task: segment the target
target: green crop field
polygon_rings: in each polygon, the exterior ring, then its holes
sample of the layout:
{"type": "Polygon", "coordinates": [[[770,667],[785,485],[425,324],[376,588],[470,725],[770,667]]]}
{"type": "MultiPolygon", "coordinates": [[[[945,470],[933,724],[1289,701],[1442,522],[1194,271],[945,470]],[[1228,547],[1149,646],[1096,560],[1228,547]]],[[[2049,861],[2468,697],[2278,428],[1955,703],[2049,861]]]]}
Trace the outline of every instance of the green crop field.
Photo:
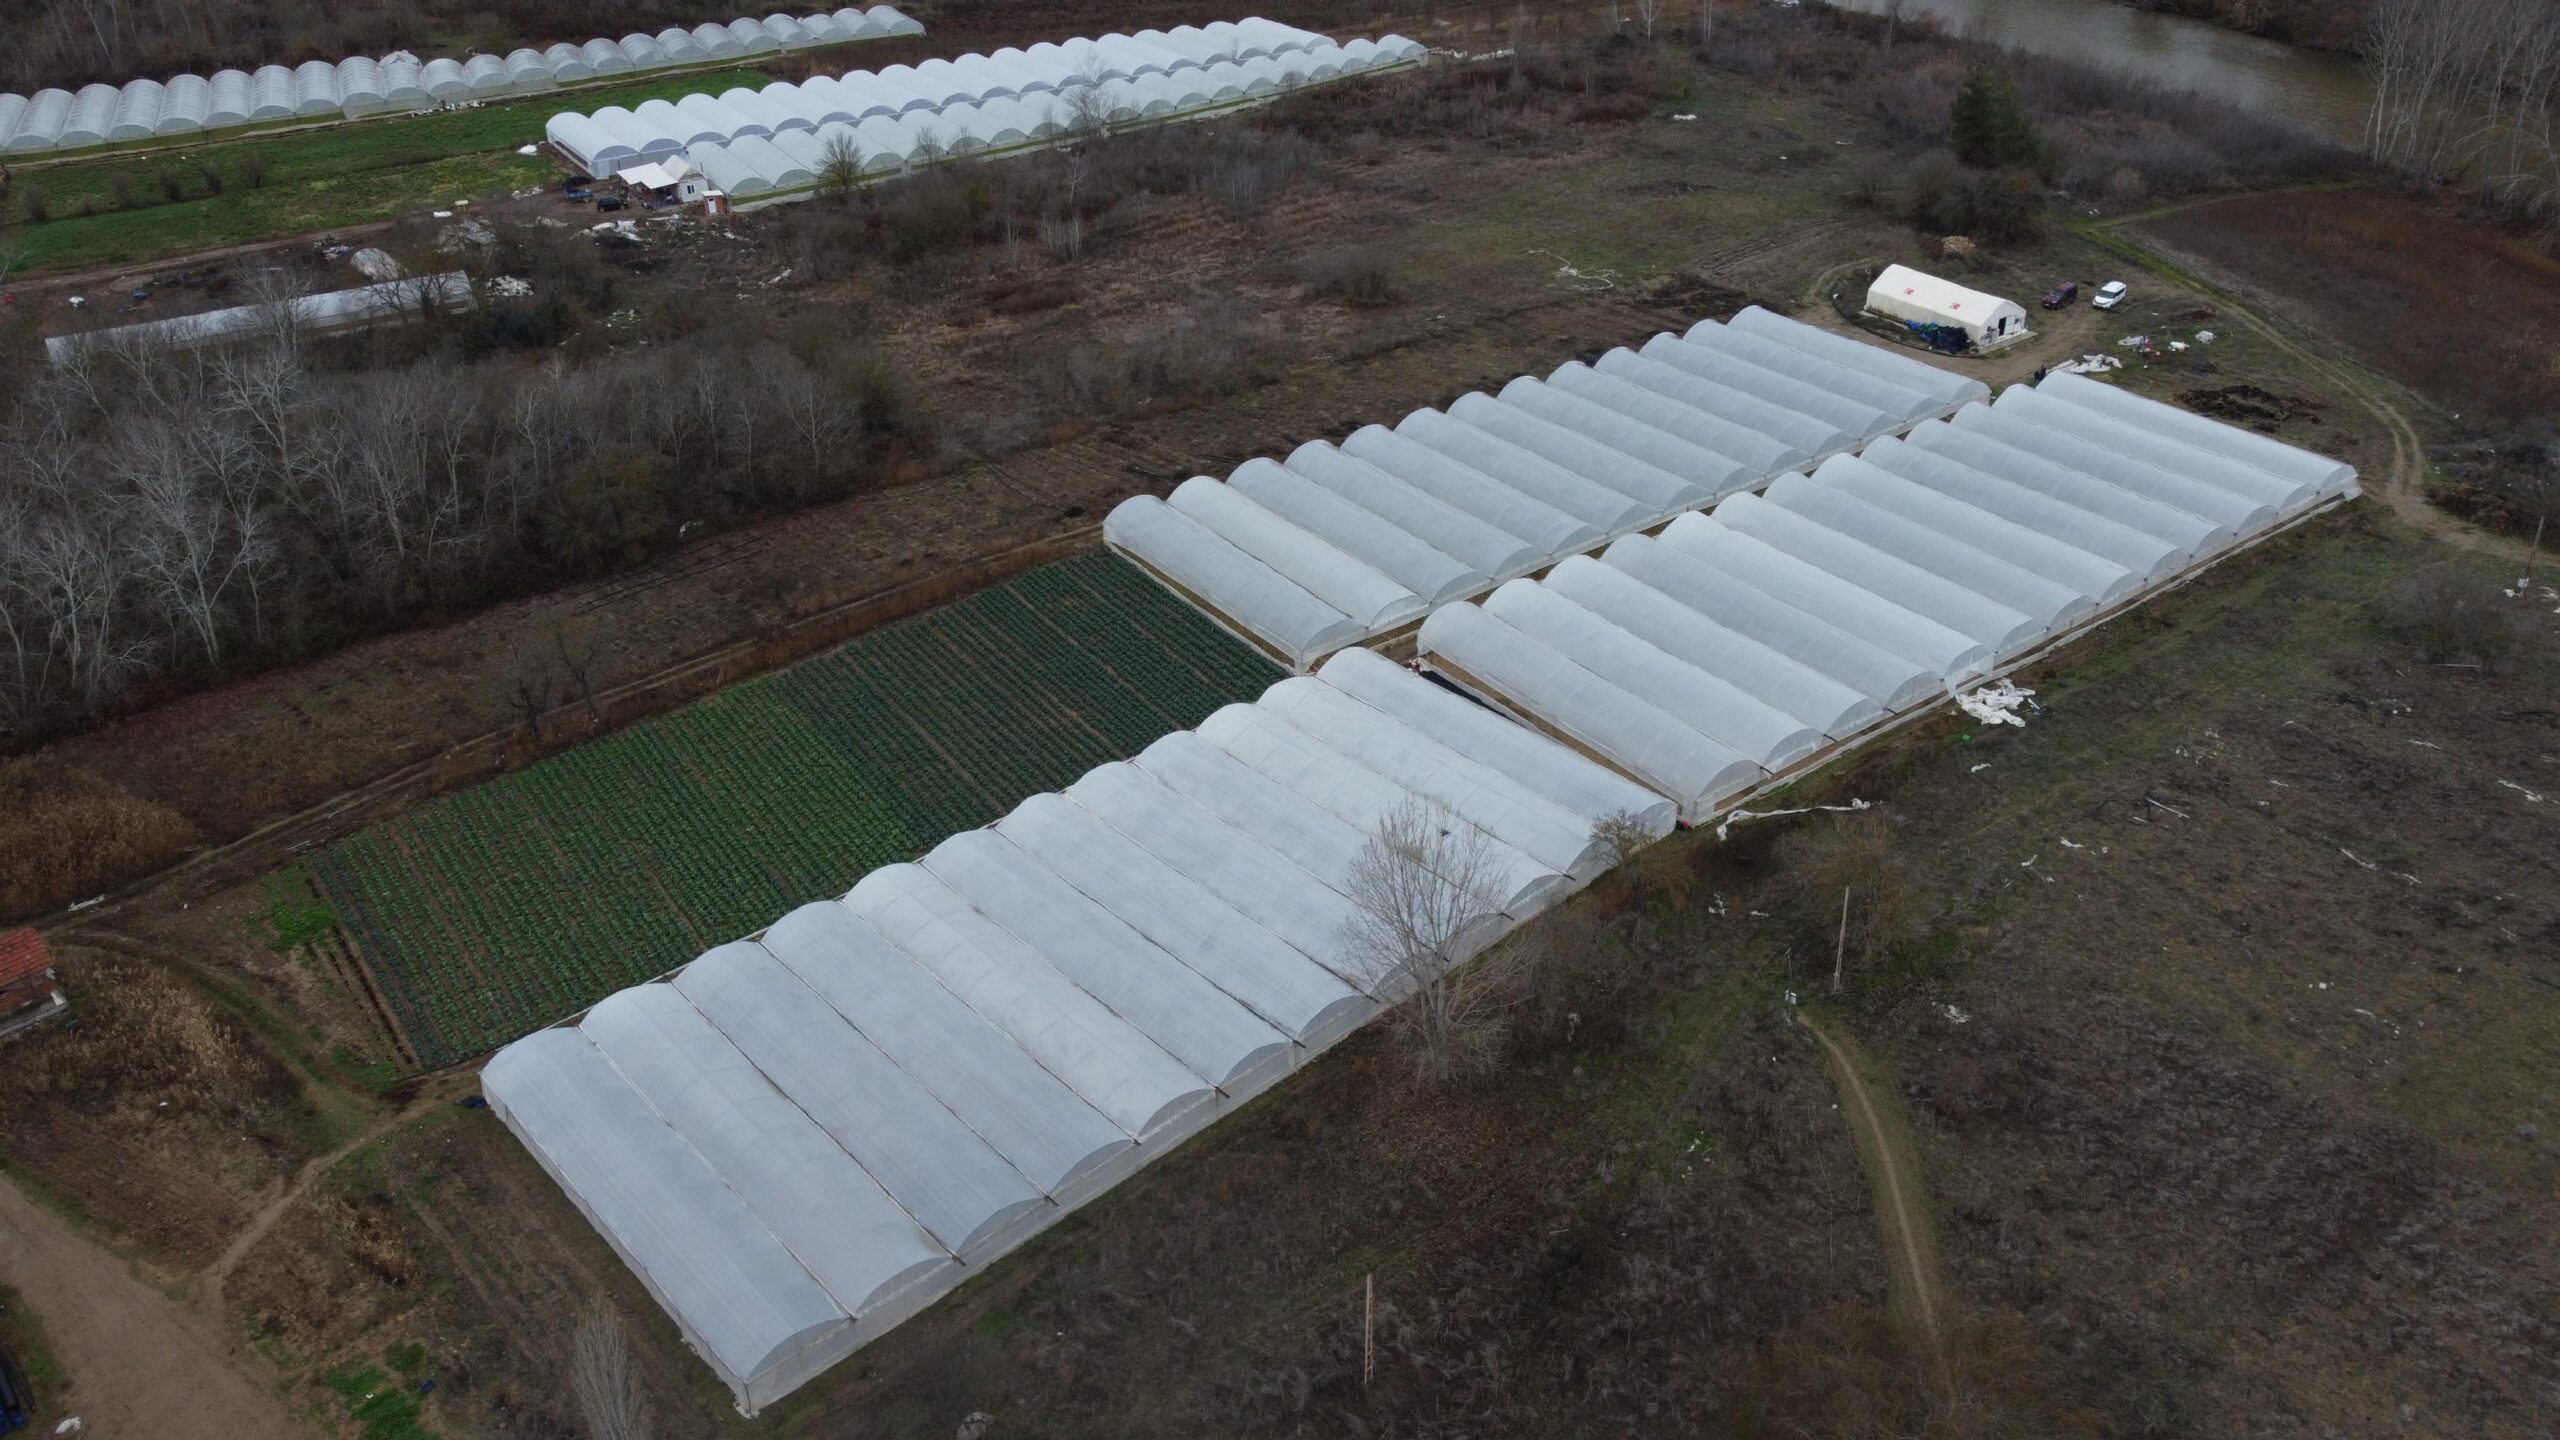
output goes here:
{"type": "Polygon", "coordinates": [[[22,274],[141,262],[199,250],[381,220],[497,193],[553,183],[560,171],[548,158],[514,154],[516,147],[542,140],[545,121],[564,108],[584,110],[768,83],[768,77],[751,69],[734,68],[604,85],[460,109],[268,133],[235,134],[201,145],[21,167],[11,184],[7,241],[22,274]],[[262,184],[250,184],[250,155],[265,165],[262,184]]]}
{"type": "Polygon", "coordinates": [[[307,863],[425,1065],[438,1066],[475,1055],[769,923],[795,904],[841,892],[874,867],[915,857],[951,833],[995,820],[1017,803],[1259,692],[1282,673],[1106,551],[1044,567],[945,608],[876,631],[830,653],[435,802],[330,846],[307,863]]]}

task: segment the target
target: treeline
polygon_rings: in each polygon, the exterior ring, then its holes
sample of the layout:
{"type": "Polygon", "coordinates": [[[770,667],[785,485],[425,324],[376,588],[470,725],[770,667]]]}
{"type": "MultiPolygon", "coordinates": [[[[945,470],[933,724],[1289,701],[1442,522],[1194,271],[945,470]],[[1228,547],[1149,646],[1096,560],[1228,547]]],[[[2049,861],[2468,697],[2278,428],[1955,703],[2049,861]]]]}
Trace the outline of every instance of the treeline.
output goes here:
{"type": "Polygon", "coordinates": [[[2136,8],[2186,16],[2297,46],[2330,50],[2351,50],[2361,47],[2373,0],[2134,0],[2136,8]]]}
{"type": "Polygon", "coordinates": [[[2482,201],[2519,219],[2560,220],[2560,130],[2555,130],[2555,106],[2560,106],[2560,4],[2550,0],[2376,0],[2367,58],[2375,90],[2365,137],[2369,154],[2387,165],[2436,177],[2460,177],[2475,186],[2482,201]]]}
{"type": "MultiPolygon", "coordinates": [[[[574,367],[501,355],[471,362],[443,344],[372,366],[349,363],[363,339],[313,340],[282,325],[248,343],[197,351],[103,345],[74,362],[16,376],[0,424],[0,738],[20,739],[109,710],[143,687],[218,677],[252,663],[314,654],[352,636],[642,557],[671,542],[683,526],[847,493],[872,478],[887,440],[909,421],[893,376],[836,325],[794,326],[779,339],[674,338],[574,367]]],[[[445,323],[466,332],[502,321],[485,313],[445,323]]]]}

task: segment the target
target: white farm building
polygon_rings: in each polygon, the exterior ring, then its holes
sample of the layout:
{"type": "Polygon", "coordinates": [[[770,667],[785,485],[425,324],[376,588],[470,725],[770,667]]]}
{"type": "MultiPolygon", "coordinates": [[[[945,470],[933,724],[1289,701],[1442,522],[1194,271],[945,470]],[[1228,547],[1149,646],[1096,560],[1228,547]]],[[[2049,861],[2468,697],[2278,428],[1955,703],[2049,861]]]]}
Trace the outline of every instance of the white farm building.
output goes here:
{"type": "Polygon", "coordinates": [[[1962,329],[1976,349],[1990,349],[2026,336],[2027,316],[2019,304],[1896,264],[1887,266],[1869,286],[1865,307],[1871,312],[1911,324],[1933,324],[1962,329]]]}

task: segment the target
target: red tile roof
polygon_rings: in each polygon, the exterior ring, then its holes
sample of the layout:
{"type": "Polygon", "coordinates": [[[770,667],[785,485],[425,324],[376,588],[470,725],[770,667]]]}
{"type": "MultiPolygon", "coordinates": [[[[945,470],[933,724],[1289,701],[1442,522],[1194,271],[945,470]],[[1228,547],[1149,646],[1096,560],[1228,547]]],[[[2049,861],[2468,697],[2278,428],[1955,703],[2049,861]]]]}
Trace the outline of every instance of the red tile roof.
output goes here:
{"type": "Polygon", "coordinates": [[[39,976],[52,965],[52,958],[37,932],[30,927],[0,932],[0,989],[8,988],[20,982],[39,976]]]}

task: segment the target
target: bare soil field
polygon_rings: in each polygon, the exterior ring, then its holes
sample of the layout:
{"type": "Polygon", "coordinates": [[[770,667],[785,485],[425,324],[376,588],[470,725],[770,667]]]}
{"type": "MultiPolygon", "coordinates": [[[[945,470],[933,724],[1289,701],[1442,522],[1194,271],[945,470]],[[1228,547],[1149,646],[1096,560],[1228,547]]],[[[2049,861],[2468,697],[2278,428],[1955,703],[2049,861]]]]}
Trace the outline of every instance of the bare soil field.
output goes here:
{"type": "Polygon", "coordinates": [[[2446,205],[2420,197],[2353,189],[2228,198],[2176,210],[2143,223],[2142,232],[2306,314],[2381,370],[2452,411],[2483,412],[2501,421],[2550,416],[2560,404],[2560,256],[2485,225],[2463,223],[2446,205]]]}

